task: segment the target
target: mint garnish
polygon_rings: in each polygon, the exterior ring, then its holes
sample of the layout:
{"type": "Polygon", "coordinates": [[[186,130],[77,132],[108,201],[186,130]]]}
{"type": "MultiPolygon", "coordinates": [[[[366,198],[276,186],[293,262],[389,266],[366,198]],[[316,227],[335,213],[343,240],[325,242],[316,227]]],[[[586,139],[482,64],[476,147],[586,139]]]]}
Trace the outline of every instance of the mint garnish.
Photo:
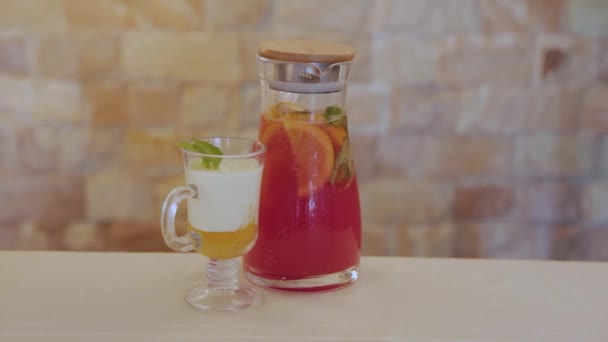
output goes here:
{"type": "MultiPolygon", "coordinates": [[[[214,155],[223,155],[222,151],[217,147],[207,142],[198,139],[194,139],[188,142],[180,142],[179,146],[187,151],[198,153],[214,155]]],[[[221,158],[209,157],[201,157],[201,161],[203,168],[211,170],[216,170],[221,162],[221,158]]]]}
{"type": "Polygon", "coordinates": [[[340,107],[336,106],[328,106],[323,114],[323,115],[328,123],[328,124],[336,126],[345,126],[346,123],[345,118],[343,115],[343,112],[340,107]]]}
{"type": "Polygon", "coordinates": [[[353,178],[354,174],[354,169],[353,162],[351,154],[349,140],[345,137],[342,147],[336,157],[333,170],[330,179],[331,183],[339,183],[347,181],[345,188],[349,186],[353,178]]]}

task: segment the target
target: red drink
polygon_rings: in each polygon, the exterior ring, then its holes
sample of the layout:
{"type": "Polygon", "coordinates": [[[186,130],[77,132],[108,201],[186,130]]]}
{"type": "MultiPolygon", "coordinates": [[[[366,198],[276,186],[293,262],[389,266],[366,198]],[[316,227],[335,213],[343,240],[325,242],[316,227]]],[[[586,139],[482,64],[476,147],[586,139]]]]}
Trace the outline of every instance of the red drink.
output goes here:
{"type": "Polygon", "coordinates": [[[358,191],[350,150],[345,116],[338,107],[328,107],[326,111],[303,111],[289,104],[279,103],[261,117],[260,139],[267,147],[267,152],[261,190],[258,239],[253,249],[245,257],[245,266],[250,275],[268,280],[264,286],[298,290],[322,290],[340,287],[345,283],[336,283],[335,279],[325,282],[321,278],[357,270],[361,245],[361,224],[358,191]],[[272,280],[296,280],[292,286],[273,285],[272,280]],[[298,287],[297,280],[319,279],[317,283],[305,283],[298,287]]]}

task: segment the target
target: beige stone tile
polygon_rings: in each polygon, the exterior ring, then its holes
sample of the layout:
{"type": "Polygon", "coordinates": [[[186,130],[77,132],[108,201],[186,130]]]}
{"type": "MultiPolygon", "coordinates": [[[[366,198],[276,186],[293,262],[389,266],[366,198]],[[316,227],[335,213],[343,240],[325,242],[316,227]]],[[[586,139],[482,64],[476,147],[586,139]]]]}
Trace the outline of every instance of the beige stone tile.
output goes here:
{"type": "Polygon", "coordinates": [[[521,132],[542,132],[552,131],[573,132],[578,128],[579,110],[582,91],[577,87],[547,85],[549,86],[516,87],[508,86],[486,86],[465,90],[461,95],[461,108],[457,116],[454,128],[458,133],[474,133],[511,134],[521,132]]]}
{"type": "Polygon", "coordinates": [[[66,28],[64,13],[63,0],[47,0],[43,1],[35,0],[1,0],[0,6],[3,10],[0,13],[0,27],[9,28],[19,28],[28,30],[43,31],[62,31],[66,28]]]}
{"type": "Polygon", "coordinates": [[[131,14],[127,14],[128,10],[126,4],[119,1],[114,1],[94,0],[85,2],[77,0],[65,0],[66,11],[65,9],[67,23],[71,29],[86,28],[130,28],[136,26],[135,21],[131,14]]]}
{"type": "Polygon", "coordinates": [[[388,255],[386,251],[385,241],[385,237],[382,233],[372,232],[365,232],[365,230],[362,234],[362,249],[361,253],[365,256],[384,256],[388,255]]]}
{"type": "Polygon", "coordinates": [[[485,136],[456,136],[452,137],[440,136],[426,136],[406,134],[392,133],[380,138],[377,151],[377,162],[378,160],[381,175],[391,175],[398,174],[413,177],[428,177],[442,179],[449,179],[465,177],[508,175],[512,173],[513,151],[513,145],[511,139],[485,136]]]}
{"type": "Polygon", "coordinates": [[[273,27],[277,28],[281,28],[285,27],[303,29],[321,29],[341,31],[354,31],[363,26],[364,20],[364,15],[366,11],[366,2],[362,0],[333,0],[329,1],[321,0],[310,0],[306,1],[288,0],[274,1],[273,16],[273,27]],[[339,19],[336,18],[336,13],[339,13],[339,19]]]}
{"type": "Polygon", "coordinates": [[[201,30],[203,26],[203,2],[195,0],[174,0],[170,1],[158,0],[89,0],[85,1],[73,0],[65,0],[67,21],[71,29],[151,29],[194,30],[201,30]]]}
{"type": "Polygon", "coordinates": [[[393,31],[422,32],[426,34],[438,34],[452,32],[473,32],[478,31],[480,25],[476,10],[476,5],[474,1],[469,0],[454,2],[419,0],[410,0],[406,1],[398,0],[381,0],[370,2],[369,26],[372,31],[393,31]]]}
{"type": "Polygon", "coordinates": [[[600,112],[608,113],[608,85],[597,85],[589,88],[585,91],[584,98],[582,106],[582,111],[587,113],[591,113],[600,112]]]}
{"type": "Polygon", "coordinates": [[[84,80],[118,78],[120,58],[119,50],[120,46],[119,36],[115,33],[103,32],[75,32],[73,33],[56,33],[40,34],[36,36],[34,41],[35,51],[35,62],[34,73],[39,76],[53,78],[72,78],[84,80]]]}
{"type": "Polygon", "coordinates": [[[454,228],[450,222],[443,222],[434,224],[408,225],[402,226],[399,230],[399,250],[398,255],[404,256],[427,257],[452,257],[454,252],[453,248],[454,228]]]}
{"type": "Polygon", "coordinates": [[[351,82],[370,82],[372,78],[372,46],[373,48],[372,38],[364,35],[357,34],[352,38],[346,38],[343,40],[346,44],[350,44],[355,50],[355,58],[353,62],[351,71],[349,78],[351,82]]]}
{"type": "Polygon", "coordinates": [[[4,208],[0,212],[0,223],[4,226],[16,228],[16,224],[24,218],[24,201],[22,195],[21,190],[24,185],[23,179],[18,179],[16,173],[5,173],[0,178],[0,193],[3,193],[0,197],[0,207],[4,208]]]}
{"type": "Polygon", "coordinates": [[[362,255],[377,256],[395,255],[397,244],[396,242],[397,232],[394,225],[390,224],[384,224],[373,221],[362,221],[362,255]]]}
{"type": "Polygon", "coordinates": [[[564,25],[565,0],[519,0],[495,1],[479,1],[479,11],[481,18],[483,30],[488,33],[505,32],[516,32],[521,33],[542,31],[549,32],[554,32],[560,30],[564,25]]]}
{"type": "Polygon", "coordinates": [[[84,187],[82,178],[73,175],[51,174],[42,174],[34,177],[30,174],[21,174],[11,177],[11,188],[9,196],[14,202],[11,207],[18,207],[16,211],[18,219],[24,222],[30,221],[37,224],[41,229],[54,232],[61,231],[70,221],[81,219],[84,214],[84,187]]]}
{"type": "Polygon", "coordinates": [[[429,146],[429,139],[423,136],[403,133],[390,133],[377,138],[375,158],[379,177],[401,177],[405,175],[412,177],[428,177],[428,174],[423,174],[419,161],[425,157],[426,152],[422,151],[429,146]]]}
{"type": "MultiPolygon", "coordinates": [[[[252,126],[254,127],[248,127],[242,128],[238,130],[235,136],[236,136],[253,140],[259,139],[258,132],[259,134],[259,130],[257,126],[252,126]]],[[[228,134],[224,134],[222,135],[226,135],[228,134]]]]}
{"type": "Polygon", "coordinates": [[[263,27],[267,25],[271,10],[273,4],[268,0],[235,0],[231,1],[217,0],[206,0],[205,4],[207,25],[213,28],[233,30],[234,29],[254,29],[263,27]]]}
{"type": "Polygon", "coordinates": [[[173,174],[176,170],[180,170],[182,166],[181,154],[177,144],[180,140],[176,131],[170,128],[149,128],[143,129],[129,128],[126,132],[120,151],[120,162],[125,171],[130,173],[138,179],[153,179],[164,175],[168,173],[173,174]]]}
{"type": "Polygon", "coordinates": [[[261,107],[261,90],[259,82],[247,82],[240,85],[240,96],[238,96],[239,106],[237,117],[240,127],[246,127],[259,126],[262,108],[261,107]]]}
{"type": "Polygon", "coordinates": [[[514,207],[515,201],[515,196],[514,189],[507,183],[489,183],[485,182],[478,184],[469,184],[456,186],[454,190],[454,196],[453,217],[457,220],[465,220],[494,219],[501,218],[508,215],[514,207]]]}
{"type": "Polygon", "coordinates": [[[421,26],[423,26],[429,17],[428,15],[436,4],[426,0],[409,0],[405,1],[393,0],[378,0],[369,3],[367,23],[371,31],[382,31],[397,32],[422,30],[421,26]]]}
{"type": "Polygon", "coordinates": [[[375,154],[377,138],[375,134],[356,134],[352,133],[349,133],[350,145],[351,150],[357,176],[357,178],[360,182],[374,179],[377,173],[377,165],[375,161],[375,154]]]}
{"type": "Polygon", "coordinates": [[[209,81],[232,81],[239,80],[241,76],[240,54],[237,36],[232,34],[188,33],[142,33],[131,32],[124,35],[121,58],[122,64],[122,71],[129,79],[162,79],[194,81],[198,80],[209,81]]]}
{"type": "Polygon", "coordinates": [[[528,30],[528,28],[530,17],[529,1],[525,0],[517,0],[513,1],[481,1],[479,4],[479,8],[484,31],[490,32],[511,31],[517,31],[524,32],[528,30]]]}
{"type": "Polygon", "coordinates": [[[532,181],[519,185],[517,196],[518,215],[523,221],[522,226],[529,227],[539,223],[551,223],[572,222],[580,218],[581,214],[581,191],[577,184],[561,181],[552,181],[532,181]]]}
{"type": "Polygon", "coordinates": [[[435,41],[423,38],[410,34],[392,34],[379,37],[373,41],[372,64],[372,80],[394,84],[427,84],[437,80],[437,72],[439,58],[438,51],[438,47],[435,41]]]}
{"type": "Polygon", "coordinates": [[[53,127],[39,126],[23,128],[17,131],[17,150],[19,161],[19,169],[29,173],[46,173],[55,171],[59,169],[59,130],[53,127]]]}
{"type": "Polygon", "coordinates": [[[466,238],[477,239],[477,247],[473,247],[473,252],[477,249],[478,254],[469,256],[485,258],[514,259],[546,259],[550,257],[551,251],[551,230],[549,227],[528,225],[508,222],[487,222],[471,223],[458,226],[457,230],[468,235],[457,238],[461,240],[466,238]]]}
{"type": "Polygon", "coordinates": [[[449,214],[449,210],[452,199],[452,192],[448,187],[440,183],[425,181],[389,178],[361,182],[359,187],[362,207],[362,218],[367,221],[398,224],[411,223],[421,223],[431,221],[435,221],[446,218],[449,214]]]}
{"type": "Polygon", "coordinates": [[[15,133],[15,128],[10,125],[0,125],[0,178],[4,172],[12,171],[16,170],[18,166],[17,141],[17,136],[15,133]]]}
{"type": "Polygon", "coordinates": [[[598,77],[598,45],[596,40],[592,38],[570,34],[541,34],[536,37],[535,52],[535,68],[533,71],[533,81],[538,84],[547,83],[583,86],[593,83],[598,77]]]}
{"type": "Polygon", "coordinates": [[[163,241],[162,235],[158,233],[160,229],[157,224],[139,222],[131,220],[118,220],[107,225],[102,228],[102,236],[104,240],[105,248],[110,251],[135,252],[166,252],[170,251],[163,241]]]}
{"type": "Polygon", "coordinates": [[[516,172],[521,175],[532,176],[544,175],[547,176],[581,176],[587,174],[591,171],[593,159],[593,142],[590,136],[562,135],[555,135],[544,134],[540,135],[532,135],[520,137],[516,139],[515,168],[516,172]]]}
{"type": "Polygon", "coordinates": [[[26,220],[19,225],[18,230],[18,234],[16,239],[14,248],[17,250],[36,251],[42,251],[55,249],[56,245],[52,233],[44,230],[38,223],[26,220]]]}
{"type": "Polygon", "coordinates": [[[481,255],[481,239],[480,224],[474,223],[470,223],[454,222],[453,246],[453,257],[462,258],[479,258],[481,255]]]}
{"type": "Polygon", "coordinates": [[[173,125],[178,121],[176,119],[180,110],[179,104],[180,100],[180,89],[177,84],[169,83],[151,83],[138,83],[131,85],[128,89],[128,112],[131,118],[130,121],[137,125],[149,126],[160,125],[173,125]]]}
{"type": "Polygon", "coordinates": [[[0,34],[0,73],[22,76],[28,73],[29,68],[30,50],[28,40],[24,34],[0,34]]]}
{"type": "Polygon", "coordinates": [[[31,122],[32,120],[31,114],[33,109],[33,102],[35,99],[32,83],[28,79],[24,78],[5,75],[0,75],[0,99],[0,119],[2,123],[9,124],[16,123],[31,122]]]}
{"type": "Polygon", "coordinates": [[[390,97],[390,88],[383,84],[377,83],[373,84],[363,83],[351,83],[348,88],[347,108],[348,122],[350,132],[355,133],[376,133],[387,132],[389,125],[390,97]]]}
{"type": "Polygon", "coordinates": [[[586,260],[588,257],[590,248],[588,238],[589,230],[576,225],[560,225],[552,227],[551,254],[551,259],[562,260],[586,260]]]}
{"type": "Polygon", "coordinates": [[[477,3],[473,0],[455,1],[437,1],[430,6],[430,10],[426,14],[426,18],[416,27],[426,33],[428,32],[440,34],[459,32],[464,32],[468,33],[479,32],[481,24],[477,9],[477,3]]]}
{"type": "Polygon", "coordinates": [[[103,249],[103,243],[100,229],[96,223],[88,221],[74,221],[67,226],[61,238],[61,245],[62,249],[76,251],[97,251],[103,249]]]}
{"type": "Polygon", "coordinates": [[[603,261],[608,261],[608,227],[604,226],[594,229],[590,230],[588,235],[589,251],[588,260],[603,261]]]}
{"type": "Polygon", "coordinates": [[[582,196],[582,208],[585,221],[591,223],[604,223],[608,222],[608,182],[604,181],[592,181],[584,185],[582,196]]]}
{"type": "Polygon", "coordinates": [[[604,178],[608,176],[608,138],[604,137],[599,138],[597,143],[599,146],[598,150],[599,156],[595,158],[597,158],[597,167],[596,171],[598,175],[604,178]]]}
{"type": "Polygon", "coordinates": [[[459,89],[431,86],[420,86],[416,87],[402,86],[392,90],[392,112],[390,125],[390,129],[394,131],[424,131],[428,132],[432,131],[443,132],[452,131],[460,115],[462,98],[462,91],[459,89]]]}
{"type": "Polygon", "coordinates": [[[42,34],[36,37],[34,42],[35,48],[35,74],[45,77],[54,78],[67,77],[76,78],[79,72],[78,67],[78,62],[76,58],[76,48],[74,38],[62,33],[55,33],[53,34],[42,34]]]}
{"type": "MultiPolygon", "coordinates": [[[[234,113],[239,110],[236,105],[238,100],[235,97],[237,88],[235,86],[227,85],[193,84],[184,87],[180,105],[179,122],[184,127],[195,128],[199,128],[223,126],[234,127],[236,123],[235,116],[241,116],[241,113],[234,113]]],[[[242,115],[250,115],[256,117],[255,113],[251,112],[247,112],[242,115]]]]}
{"type": "Polygon", "coordinates": [[[83,127],[61,127],[39,126],[29,126],[16,130],[16,155],[15,162],[20,172],[25,172],[33,177],[37,177],[42,174],[53,173],[58,171],[66,175],[71,174],[75,175],[79,173],[86,158],[86,148],[88,141],[89,132],[83,127]]]}
{"type": "Polygon", "coordinates": [[[608,9],[608,3],[600,0],[580,0],[576,1],[568,1],[567,18],[570,29],[577,33],[586,34],[597,34],[606,33],[608,30],[608,22],[605,14],[608,9]]]}
{"type": "Polygon", "coordinates": [[[204,2],[197,0],[173,0],[169,2],[162,0],[125,0],[129,7],[133,13],[138,26],[144,26],[167,29],[199,30],[203,27],[204,9],[204,2]]]}
{"type": "Polygon", "coordinates": [[[598,68],[598,79],[603,83],[608,83],[608,35],[604,35],[603,37],[600,37],[598,44],[599,63],[598,68]]]}
{"type": "Polygon", "coordinates": [[[91,144],[91,130],[87,127],[77,126],[75,127],[63,127],[58,130],[58,154],[57,154],[59,169],[63,174],[81,174],[87,170],[88,163],[92,161],[93,156],[89,154],[88,146],[91,144]]]}
{"type": "Polygon", "coordinates": [[[117,127],[126,125],[130,123],[128,87],[125,83],[119,82],[108,82],[88,82],[83,85],[84,90],[84,94],[91,108],[91,122],[94,127],[108,127],[112,126],[117,127]]]}
{"type": "Polygon", "coordinates": [[[144,180],[142,176],[137,177],[129,174],[127,170],[122,169],[116,165],[108,165],[108,166],[89,176],[86,180],[85,200],[86,206],[86,220],[98,221],[131,220],[137,222],[143,222],[147,223],[156,222],[158,218],[154,215],[156,214],[152,199],[152,187],[144,180]]]}
{"type": "Polygon", "coordinates": [[[256,58],[259,44],[264,41],[269,40],[285,38],[286,34],[284,33],[278,33],[266,31],[261,32],[249,31],[239,32],[239,47],[242,52],[241,61],[240,60],[242,70],[241,79],[244,81],[257,81],[259,78],[257,60],[256,58]]]}
{"type": "Polygon", "coordinates": [[[369,15],[368,22],[369,28],[373,31],[411,31],[416,29],[426,18],[427,13],[430,12],[431,2],[427,0],[410,0],[406,1],[394,0],[378,0],[369,3],[369,15]]]}
{"type": "Polygon", "coordinates": [[[84,122],[90,117],[90,107],[84,98],[82,90],[78,82],[66,81],[40,80],[33,80],[30,85],[31,93],[25,95],[31,95],[25,100],[29,102],[28,106],[31,106],[31,113],[32,117],[35,122],[59,124],[79,124],[84,122]]]}
{"type": "Polygon", "coordinates": [[[88,134],[89,138],[85,147],[86,149],[86,159],[83,166],[83,172],[88,175],[89,174],[94,173],[108,166],[119,162],[121,157],[121,152],[124,147],[123,143],[125,140],[125,129],[121,128],[95,127],[97,128],[92,128],[88,134]]]}
{"type": "Polygon", "coordinates": [[[523,84],[530,81],[532,74],[533,56],[531,51],[532,41],[526,36],[522,36],[508,33],[485,36],[479,35],[448,35],[441,40],[439,48],[439,59],[437,75],[439,82],[446,84],[460,84],[473,85],[487,83],[518,83],[523,84]]]}
{"type": "Polygon", "coordinates": [[[18,231],[17,227],[11,224],[5,224],[0,224],[0,250],[12,250],[16,248],[16,246],[18,231]]]}

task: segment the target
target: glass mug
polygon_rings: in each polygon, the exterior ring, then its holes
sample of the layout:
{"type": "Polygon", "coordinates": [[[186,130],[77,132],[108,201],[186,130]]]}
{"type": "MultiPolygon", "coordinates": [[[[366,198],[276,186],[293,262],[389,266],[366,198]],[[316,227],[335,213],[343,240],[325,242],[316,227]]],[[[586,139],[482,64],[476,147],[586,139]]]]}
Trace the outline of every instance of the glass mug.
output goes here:
{"type": "Polygon", "coordinates": [[[207,269],[208,286],[200,285],[190,290],[186,296],[186,301],[196,309],[203,311],[238,311],[259,302],[259,297],[253,287],[238,283],[238,273],[239,269],[237,258],[248,252],[253,246],[257,238],[258,230],[258,211],[261,179],[266,149],[262,143],[250,139],[227,137],[210,137],[201,140],[222,150],[222,155],[198,153],[182,148],[185,176],[187,185],[174,188],[167,196],[163,204],[161,222],[162,235],[167,245],[175,251],[186,252],[194,250],[209,258],[207,269]],[[187,200],[188,234],[178,237],[175,228],[175,217],[178,206],[183,200],[187,200]],[[216,163],[216,169],[207,169],[204,164],[210,161],[216,163]]]}

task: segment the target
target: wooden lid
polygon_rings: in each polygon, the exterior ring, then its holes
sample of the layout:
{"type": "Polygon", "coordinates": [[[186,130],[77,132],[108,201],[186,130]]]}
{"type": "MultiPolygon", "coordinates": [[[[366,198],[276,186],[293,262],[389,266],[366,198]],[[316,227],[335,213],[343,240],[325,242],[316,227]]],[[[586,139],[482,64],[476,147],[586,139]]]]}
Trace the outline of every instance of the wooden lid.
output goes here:
{"type": "Polygon", "coordinates": [[[258,47],[258,55],[269,59],[290,62],[319,63],[333,63],[351,61],[355,55],[355,51],[353,47],[343,44],[334,42],[317,40],[275,40],[261,43],[258,47]]]}

